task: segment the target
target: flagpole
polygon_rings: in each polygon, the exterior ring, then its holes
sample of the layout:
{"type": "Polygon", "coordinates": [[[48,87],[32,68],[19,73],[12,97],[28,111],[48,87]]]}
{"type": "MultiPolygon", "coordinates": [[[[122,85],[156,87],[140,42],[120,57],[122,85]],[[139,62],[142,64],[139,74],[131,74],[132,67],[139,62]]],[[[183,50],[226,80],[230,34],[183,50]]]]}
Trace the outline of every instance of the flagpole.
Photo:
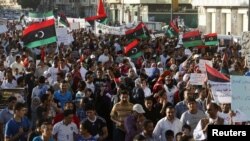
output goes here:
{"type": "Polygon", "coordinates": [[[171,22],[173,19],[173,0],[171,2],[171,22]]]}

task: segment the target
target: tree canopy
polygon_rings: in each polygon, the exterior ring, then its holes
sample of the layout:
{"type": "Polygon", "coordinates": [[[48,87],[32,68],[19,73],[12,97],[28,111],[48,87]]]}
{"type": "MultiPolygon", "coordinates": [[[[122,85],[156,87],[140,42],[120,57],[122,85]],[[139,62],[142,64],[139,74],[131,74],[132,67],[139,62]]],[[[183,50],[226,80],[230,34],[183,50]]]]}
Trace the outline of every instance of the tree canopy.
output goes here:
{"type": "Polygon", "coordinates": [[[32,8],[33,10],[37,10],[36,9],[39,5],[41,1],[42,0],[19,0],[17,1],[19,5],[21,5],[22,8],[32,8]]]}

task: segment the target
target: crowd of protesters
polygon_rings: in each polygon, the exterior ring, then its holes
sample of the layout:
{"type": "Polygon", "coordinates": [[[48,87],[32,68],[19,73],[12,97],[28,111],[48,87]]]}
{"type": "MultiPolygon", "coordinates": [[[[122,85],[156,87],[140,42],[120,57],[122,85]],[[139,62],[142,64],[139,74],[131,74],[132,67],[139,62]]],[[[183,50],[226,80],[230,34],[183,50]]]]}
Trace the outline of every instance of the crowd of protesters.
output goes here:
{"type": "Polygon", "coordinates": [[[92,30],[86,29],[75,30],[71,32],[74,38],[73,44],[67,45],[60,44],[57,48],[56,43],[31,49],[24,47],[21,38],[21,31],[14,30],[15,24],[8,23],[9,32],[2,33],[0,39],[0,79],[1,89],[25,88],[24,97],[24,102],[13,96],[8,97],[7,106],[0,112],[0,141],[7,141],[83,141],[179,141],[206,140],[206,133],[208,125],[215,124],[236,124],[232,119],[233,114],[230,103],[213,103],[210,87],[205,82],[203,86],[194,86],[189,83],[190,73],[201,73],[198,64],[200,59],[212,60],[214,68],[227,76],[232,75],[243,75],[248,72],[244,59],[240,54],[240,47],[238,43],[231,42],[221,50],[219,46],[197,47],[186,49],[178,42],[178,38],[169,38],[165,36],[140,40],[138,47],[143,53],[141,57],[132,59],[124,55],[123,47],[129,43],[124,36],[105,35],[101,34],[96,36],[92,30]],[[145,70],[151,68],[150,74],[145,70]]]}

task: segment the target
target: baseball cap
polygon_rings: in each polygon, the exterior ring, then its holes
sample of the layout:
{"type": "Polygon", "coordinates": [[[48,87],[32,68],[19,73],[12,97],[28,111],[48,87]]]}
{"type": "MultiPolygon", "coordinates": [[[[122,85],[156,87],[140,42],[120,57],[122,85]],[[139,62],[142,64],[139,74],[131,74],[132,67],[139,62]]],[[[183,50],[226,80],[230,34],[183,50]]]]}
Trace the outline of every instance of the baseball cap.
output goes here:
{"type": "Polygon", "coordinates": [[[134,111],[141,114],[145,113],[145,112],[142,106],[140,105],[142,104],[135,104],[133,107],[133,111],[134,111]]]}
{"type": "Polygon", "coordinates": [[[90,58],[93,59],[95,58],[95,55],[91,54],[93,55],[90,55],[90,58]]]}

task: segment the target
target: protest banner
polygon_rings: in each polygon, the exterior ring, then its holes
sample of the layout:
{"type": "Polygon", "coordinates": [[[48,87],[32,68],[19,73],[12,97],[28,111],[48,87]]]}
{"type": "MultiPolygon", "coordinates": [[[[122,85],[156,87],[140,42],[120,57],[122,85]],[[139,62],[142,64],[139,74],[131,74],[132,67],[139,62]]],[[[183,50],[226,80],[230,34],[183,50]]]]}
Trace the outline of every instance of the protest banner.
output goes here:
{"type": "Polygon", "coordinates": [[[191,85],[203,85],[206,78],[206,75],[205,74],[197,73],[191,73],[189,82],[190,82],[191,85]]]}
{"type": "Polygon", "coordinates": [[[232,102],[231,107],[232,105],[232,110],[238,110],[243,112],[247,117],[246,121],[250,121],[250,104],[249,106],[250,100],[250,81],[249,77],[245,76],[231,76],[230,83],[231,81],[232,98],[232,102]]]}
{"type": "Polygon", "coordinates": [[[231,85],[229,82],[214,82],[210,81],[209,84],[210,82],[212,94],[215,101],[215,102],[220,103],[231,103],[232,101],[231,85]]]}
{"type": "Polygon", "coordinates": [[[116,27],[105,25],[101,23],[95,21],[95,33],[98,34],[99,34],[101,30],[102,34],[106,34],[117,35],[125,35],[125,29],[122,27],[116,27]]]}

